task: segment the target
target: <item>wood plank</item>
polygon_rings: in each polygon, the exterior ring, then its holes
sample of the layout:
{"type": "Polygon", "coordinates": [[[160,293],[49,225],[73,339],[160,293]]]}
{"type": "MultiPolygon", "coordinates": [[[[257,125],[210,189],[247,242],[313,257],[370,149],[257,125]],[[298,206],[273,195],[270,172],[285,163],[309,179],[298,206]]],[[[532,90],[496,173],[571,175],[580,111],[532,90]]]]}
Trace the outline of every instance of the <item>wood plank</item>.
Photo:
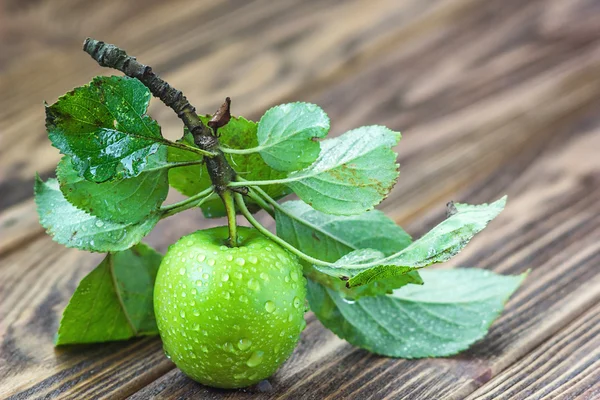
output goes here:
{"type": "MultiPolygon", "coordinates": [[[[593,387],[600,382],[600,305],[596,305],[564,329],[486,384],[469,396],[466,400],[540,399],[544,398],[561,399],[569,399],[586,396],[591,399],[593,394],[593,387]]],[[[595,391],[596,397],[600,391],[595,391]]]]}
{"type": "MultiPolygon", "coordinates": [[[[600,145],[600,117],[592,113],[578,125],[562,131],[562,141],[556,141],[541,153],[535,152],[518,157],[485,179],[463,192],[459,199],[492,200],[507,191],[510,200],[506,211],[455,260],[446,266],[466,265],[487,268],[503,273],[519,273],[531,267],[532,271],[522,287],[509,303],[506,311],[483,341],[462,355],[446,359],[396,360],[381,357],[353,348],[327,331],[311,316],[301,343],[292,357],[270,381],[274,391],[262,395],[271,398],[402,398],[419,399],[442,398],[463,398],[542,343],[600,300],[600,243],[596,240],[600,235],[600,160],[592,155],[600,145]]],[[[204,398],[243,398],[245,393],[216,391],[198,385],[184,376],[176,369],[131,397],[136,399],[198,396],[204,398]]],[[[442,218],[443,207],[439,207],[425,221],[442,218]]],[[[414,224],[409,231],[426,229],[432,222],[414,224]]]]}

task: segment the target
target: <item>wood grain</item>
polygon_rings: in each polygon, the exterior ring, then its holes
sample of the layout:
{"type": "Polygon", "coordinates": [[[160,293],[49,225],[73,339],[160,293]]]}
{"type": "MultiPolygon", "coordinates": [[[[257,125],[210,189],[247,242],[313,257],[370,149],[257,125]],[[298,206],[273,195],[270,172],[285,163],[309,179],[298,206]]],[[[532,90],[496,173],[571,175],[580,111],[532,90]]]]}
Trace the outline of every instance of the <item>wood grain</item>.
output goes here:
{"type": "MultiPolygon", "coordinates": [[[[495,396],[505,387],[519,396],[530,390],[564,396],[598,397],[597,375],[568,369],[586,365],[597,353],[576,352],[569,364],[560,351],[541,362],[534,382],[524,383],[519,371],[535,363],[536,354],[555,351],[563,343],[597,343],[597,333],[585,317],[597,318],[600,295],[600,229],[600,116],[600,41],[598,0],[501,0],[393,1],[258,1],[88,2],[71,0],[30,2],[6,1],[0,4],[0,133],[0,397],[25,398],[245,398],[455,398],[495,396]],[[311,101],[323,106],[332,119],[332,135],[365,124],[385,124],[404,133],[398,148],[402,174],[394,192],[381,207],[417,237],[443,218],[443,204],[450,199],[479,203],[509,193],[508,209],[449,266],[461,265],[488,268],[505,274],[533,270],[489,335],[467,353],[447,359],[406,361],[382,358],[354,348],[324,329],[311,313],[307,315],[307,327],[291,360],[266,384],[243,391],[218,391],[200,386],[184,377],[163,355],[157,338],[56,350],[51,345],[61,312],[80,279],[95,266],[100,256],[66,249],[50,241],[39,226],[31,199],[34,171],[51,176],[59,155],[45,137],[42,100],[51,102],[70,88],[86,83],[95,75],[113,73],[99,68],[79,48],[87,35],[120,44],[183,91],[201,111],[213,111],[225,96],[232,96],[234,113],[257,119],[270,105],[289,100],[311,101]]],[[[223,222],[203,220],[196,212],[189,211],[159,224],[147,240],[162,251],[184,233],[223,222]]],[[[175,139],[182,129],[171,111],[154,102],[149,113],[160,121],[166,136],[175,139]]]]}
{"type": "Polygon", "coordinates": [[[471,394],[466,400],[489,400],[539,398],[567,399],[579,396],[590,398],[600,395],[598,388],[592,388],[600,382],[600,306],[596,305],[557,334],[503,372],[480,389],[471,394]]]}
{"type": "Polygon", "coordinates": [[[17,399],[33,396],[63,397],[72,390],[80,393],[91,384],[94,390],[110,390],[108,384],[117,379],[121,384],[118,390],[127,393],[127,385],[148,383],[163,371],[170,369],[170,364],[160,353],[161,347],[157,340],[151,339],[114,344],[76,347],[55,350],[52,342],[61,313],[77,283],[100,259],[82,252],[67,250],[43,237],[2,259],[0,270],[0,292],[2,296],[0,315],[2,339],[0,355],[0,397],[4,398],[13,393],[17,399]],[[144,360],[144,364],[139,363],[140,358],[144,360]],[[101,381],[102,385],[94,384],[101,381]]]}

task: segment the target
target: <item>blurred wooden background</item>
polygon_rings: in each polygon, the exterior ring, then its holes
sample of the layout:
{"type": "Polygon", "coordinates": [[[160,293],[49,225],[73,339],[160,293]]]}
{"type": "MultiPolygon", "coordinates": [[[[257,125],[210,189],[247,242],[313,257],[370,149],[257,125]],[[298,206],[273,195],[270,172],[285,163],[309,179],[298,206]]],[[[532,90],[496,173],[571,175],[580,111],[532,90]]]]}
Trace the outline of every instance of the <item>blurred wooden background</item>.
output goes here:
{"type": "MultiPolygon", "coordinates": [[[[600,0],[394,0],[166,1],[4,0],[0,2],[0,398],[238,398],[543,399],[600,398],[600,32],[600,0]],[[62,311],[80,279],[96,265],[100,256],[66,249],[50,240],[38,223],[32,198],[33,174],[50,177],[60,156],[45,134],[43,100],[52,103],[63,93],[111,71],[98,67],[80,48],[87,35],[119,45],[183,91],[200,112],[213,112],[226,95],[233,99],[233,113],[257,119],[269,106],[296,99],[320,104],[331,117],[333,135],[361,125],[382,124],[404,133],[398,149],[401,172],[399,184],[381,207],[416,237],[441,220],[448,199],[481,203],[509,194],[508,209],[452,263],[512,274],[533,270],[486,338],[464,354],[446,359],[392,360],[353,348],[323,328],[311,313],[298,350],[265,387],[239,391],[215,391],[189,381],[163,356],[159,339],[154,338],[104,345],[54,349],[51,343],[62,311]]],[[[218,222],[202,220],[199,212],[191,211],[160,223],[148,241],[162,251],[181,235],[218,222]]],[[[182,127],[170,110],[154,100],[149,113],[161,123],[165,137],[177,138],[182,127]]]]}

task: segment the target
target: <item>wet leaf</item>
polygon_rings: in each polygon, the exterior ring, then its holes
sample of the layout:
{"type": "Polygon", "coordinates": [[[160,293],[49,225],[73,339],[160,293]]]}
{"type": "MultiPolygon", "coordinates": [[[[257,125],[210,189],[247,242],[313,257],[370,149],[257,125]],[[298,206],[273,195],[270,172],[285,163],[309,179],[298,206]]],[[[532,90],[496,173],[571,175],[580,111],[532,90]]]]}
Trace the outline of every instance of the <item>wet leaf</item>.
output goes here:
{"type": "MultiPolygon", "coordinates": [[[[373,210],[356,216],[336,216],[323,213],[313,209],[301,201],[288,201],[281,205],[283,211],[276,208],[277,235],[309,256],[330,262],[334,262],[354,250],[365,248],[377,248],[379,257],[394,254],[411,244],[411,237],[382,212],[378,210],[373,210]]],[[[396,279],[390,279],[350,289],[345,287],[345,282],[338,278],[324,274],[316,270],[309,264],[304,261],[304,271],[306,276],[340,292],[344,297],[355,298],[366,295],[373,295],[385,293],[409,283],[423,283],[416,271],[406,275],[400,276],[396,279]]]]}
{"type": "Polygon", "coordinates": [[[378,210],[374,210],[357,215],[349,216],[340,216],[327,214],[317,211],[301,201],[288,201],[280,205],[285,212],[276,209],[277,234],[285,240],[306,253],[321,260],[333,262],[351,251],[362,248],[376,248],[385,254],[389,255],[401,250],[411,244],[411,237],[399,226],[382,212],[378,210]]]}
{"type": "Polygon", "coordinates": [[[408,358],[439,357],[452,355],[466,349],[472,344],[484,337],[493,321],[500,315],[504,304],[524,279],[526,274],[515,276],[501,276],[485,270],[471,269],[452,269],[448,270],[428,270],[420,271],[425,285],[408,285],[396,290],[390,295],[363,297],[354,301],[341,298],[340,293],[309,280],[308,297],[312,310],[323,324],[341,338],[354,345],[384,356],[408,358]]]}
{"type": "Polygon", "coordinates": [[[63,154],[70,156],[79,175],[90,181],[103,182],[114,178],[137,176],[146,167],[148,156],[158,151],[162,138],[159,125],[145,113],[151,97],[150,91],[138,80],[133,78],[113,76],[109,77],[97,77],[88,85],[77,88],[63,96],[54,104],[46,107],[46,126],[50,140],[63,154]]]}
{"type": "Polygon", "coordinates": [[[132,178],[116,180],[100,183],[90,182],[79,176],[77,172],[73,167],[70,157],[64,156],[57,168],[57,178],[60,183],[60,189],[67,200],[81,210],[107,221],[122,223],[137,223],[151,214],[157,212],[166,198],[168,191],[168,171],[164,169],[155,169],[166,163],[167,149],[162,145],[158,152],[149,156],[146,168],[137,176],[132,178]]]}
{"type": "Polygon", "coordinates": [[[89,343],[123,340],[138,336],[158,334],[153,307],[153,290],[157,272],[162,256],[147,245],[140,243],[128,250],[107,254],[104,260],[89,274],[81,281],[65,310],[59,327],[55,343],[57,345],[89,343]]]}
{"type": "Polygon", "coordinates": [[[327,214],[344,215],[358,214],[371,209],[385,198],[393,186],[398,176],[398,164],[396,164],[396,155],[391,149],[399,142],[400,134],[381,126],[367,126],[350,131],[338,137],[322,141],[320,156],[312,165],[303,170],[291,173],[284,181],[300,198],[314,208],[327,214]]]}
{"type": "Polygon", "coordinates": [[[60,190],[58,180],[52,179],[44,182],[37,176],[34,191],[40,223],[53,238],[57,242],[69,247],[84,250],[99,252],[118,251],[125,250],[140,242],[143,237],[149,233],[159,220],[158,214],[152,214],[141,222],[136,224],[131,223],[123,224],[103,220],[77,208],[67,201],[60,190]]]}
{"type": "Polygon", "coordinates": [[[362,285],[377,281],[385,280],[399,275],[403,275],[413,270],[421,268],[437,263],[445,262],[460,252],[476,234],[480,231],[503,210],[506,203],[506,196],[491,204],[473,205],[454,203],[456,212],[419,239],[401,251],[387,257],[378,257],[376,253],[367,249],[362,249],[348,254],[335,262],[336,266],[332,267],[315,266],[319,271],[334,276],[342,276],[349,277],[347,284],[350,287],[362,285]]]}

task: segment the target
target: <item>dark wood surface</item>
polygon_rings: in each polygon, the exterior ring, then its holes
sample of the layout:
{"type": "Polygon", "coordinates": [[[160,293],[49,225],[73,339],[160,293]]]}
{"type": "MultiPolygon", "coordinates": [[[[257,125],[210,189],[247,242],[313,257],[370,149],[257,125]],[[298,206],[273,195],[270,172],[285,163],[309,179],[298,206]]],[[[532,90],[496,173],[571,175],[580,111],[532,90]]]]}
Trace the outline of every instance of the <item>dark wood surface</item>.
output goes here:
{"type": "MultiPolygon", "coordinates": [[[[217,1],[125,1],[41,0],[37,1],[7,0],[0,2],[0,327],[0,398],[238,398],[543,399],[600,398],[600,113],[600,2],[596,0],[523,0],[217,1]],[[267,384],[242,391],[217,391],[189,381],[163,356],[159,339],[151,338],[111,344],[56,349],[51,345],[62,311],[80,279],[96,265],[100,256],[63,248],[49,239],[38,224],[32,197],[33,173],[51,177],[59,155],[46,138],[42,101],[54,102],[58,96],[98,75],[112,73],[101,69],[79,48],[86,35],[118,44],[186,93],[201,112],[212,112],[226,96],[232,96],[234,113],[256,119],[271,105],[295,99],[320,104],[331,115],[333,135],[361,125],[379,123],[404,132],[398,149],[402,175],[393,193],[380,207],[416,237],[442,219],[446,200],[484,202],[509,194],[507,210],[447,266],[476,266],[511,275],[531,269],[530,275],[485,339],[463,354],[445,359],[397,360],[376,356],[347,344],[322,327],[312,313],[307,314],[307,327],[294,354],[267,384]]],[[[223,222],[206,221],[197,212],[189,211],[160,223],[148,241],[162,251],[183,234],[223,222]]],[[[170,139],[180,135],[181,125],[168,109],[155,101],[150,110],[170,139]]]]}

